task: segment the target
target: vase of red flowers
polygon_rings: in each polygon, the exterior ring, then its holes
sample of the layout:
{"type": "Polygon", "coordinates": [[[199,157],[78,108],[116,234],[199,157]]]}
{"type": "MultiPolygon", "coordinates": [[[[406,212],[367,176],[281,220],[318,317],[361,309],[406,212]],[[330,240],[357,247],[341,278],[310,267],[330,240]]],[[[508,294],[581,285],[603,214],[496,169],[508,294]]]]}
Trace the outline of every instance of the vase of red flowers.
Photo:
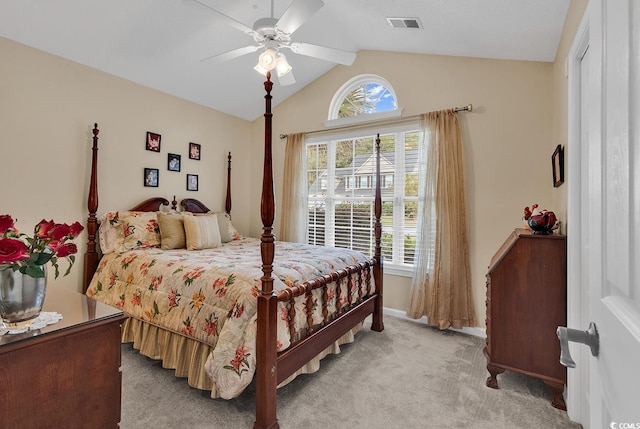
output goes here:
{"type": "Polygon", "coordinates": [[[67,259],[68,267],[63,275],[68,275],[74,263],[77,246],[72,242],[84,228],[77,222],[70,225],[66,224],[57,224],[53,220],[47,221],[43,219],[35,226],[33,236],[29,236],[17,230],[14,219],[8,215],[0,215],[0,315],[4,324],[9,327],[26,326],[40,314],[46,293],[47,273],[47,265],[50,264],[55,270],[55,278],[59,276],[59,259],[67,259]]]}

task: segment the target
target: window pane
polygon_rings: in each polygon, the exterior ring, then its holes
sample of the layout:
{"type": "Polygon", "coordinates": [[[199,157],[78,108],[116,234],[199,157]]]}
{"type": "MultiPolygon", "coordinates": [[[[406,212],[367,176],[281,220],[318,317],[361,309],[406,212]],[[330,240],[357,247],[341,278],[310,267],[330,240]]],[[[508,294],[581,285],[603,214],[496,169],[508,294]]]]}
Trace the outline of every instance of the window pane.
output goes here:
{"type": "Polygon", "coordinates": [[[310,199],[309,206],[308,229],[308,244],[323,245],[325,244],[325,212],[324,205],[317,201],[311,201],[310,199]]]}
{"type": "Polygon", "coordinates": [[[373,205],[370,203],[362,203],[344,202],[336,206],[335,213],[335,243],[336,247],[348,248],[360,251],[366,254],[371,254],[373,248],[372,239],[373,221],[372,223],[373,205]]]}
{"type": "Polygon", "coordinates": [[[390,91],[384,85],[370,83],[366,85],[366,92],[367,104],[373,106],[373,112],[380,112],[394,110],[397,108],[395,100],[390,91]]]}
{"type": "Polygon", "coordinates": [[[410,173],[405,175],[405,196],[418,196],[418,173],[410,173]]]}
{"type": "Polygon", "coordinates": [[[338,117],[343,118],[378,112],[390,111],[397,109],[397,103],[391,92],[384,86],[377,83],[366,83],[368,84],[358,86],[348,93],[343,101],[339,110],[338,117]]]}
{"type": "Polygon", "coordinates": [[[415,254],[416,243],[417,201],[405,201],[404,206],[404,226],[403,230],[404,256],[404,263],[413,265],[415,254]]]}
{"type": "Polygon", "coordinates": [[[405,134],[405,150],[417,150],[418,148],[419,138],[419,134],[416,130],[415,132],[410,132],[405,134]]]}
{"type": "Polygon", "coordinates": [[[318,196],[325,196],[327,192],[327,153],[328,147],[326,143],[319,144],[313,144],[307,145],[307,180],[309,196],[311,197],[318,196]]]}

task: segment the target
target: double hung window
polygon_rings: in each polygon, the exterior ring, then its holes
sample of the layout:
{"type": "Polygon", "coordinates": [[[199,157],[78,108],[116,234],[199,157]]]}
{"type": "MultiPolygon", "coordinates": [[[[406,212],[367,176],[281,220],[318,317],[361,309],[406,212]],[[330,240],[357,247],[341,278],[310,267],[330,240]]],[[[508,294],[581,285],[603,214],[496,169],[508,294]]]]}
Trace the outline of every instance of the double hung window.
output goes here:
{"type": "MultiPolygon", "coordinates": [[[[372,254],[375,244],[373,240],[375,181],[375,141],[377,130],[365,131],[322,138],[308,138],[306,146],[308,197],[308,243],[313,244],[349,248],[372,254]]],[[[416,222],[418,198],[418,147],[419,135],[418,124],[407,124],[380,132],[381,148],[382,250],[386,268],[409,271],[413,265],[416,242],[416,222]]]]}

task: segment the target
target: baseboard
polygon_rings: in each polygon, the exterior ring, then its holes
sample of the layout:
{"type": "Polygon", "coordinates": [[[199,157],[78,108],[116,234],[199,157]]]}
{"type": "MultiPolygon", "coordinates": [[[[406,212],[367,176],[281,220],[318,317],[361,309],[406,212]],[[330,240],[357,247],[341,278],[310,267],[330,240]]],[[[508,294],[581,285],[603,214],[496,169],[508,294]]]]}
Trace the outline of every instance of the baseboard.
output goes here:
{"type": "MultiPolygon", "coordinates": [[[[427,320],[426,315],[419,319],[413,319],[408,317],[405,312],[395,309],[383,307],[383,313],[387,315],[400,318],[414,322],[419,323],[427,324],[427,320]]],[[[486,331],[484,328],[476,327],[465,327],[461,329],[448,328],[448,329],[463,333],[480,337],[486,338],[486,331]]]]}

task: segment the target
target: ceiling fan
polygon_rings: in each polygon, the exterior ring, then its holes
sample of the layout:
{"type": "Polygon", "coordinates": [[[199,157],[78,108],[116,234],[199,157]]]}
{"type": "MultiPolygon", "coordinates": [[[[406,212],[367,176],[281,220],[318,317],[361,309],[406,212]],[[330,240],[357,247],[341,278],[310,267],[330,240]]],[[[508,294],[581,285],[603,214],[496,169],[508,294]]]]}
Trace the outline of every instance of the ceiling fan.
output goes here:
{"type": "Polygon", "coordinates": [[[250,27],[212,7],[200,0],[193,0],[223,17],[234,27],[248,35],[252,36],[255,44],[246,46],[222,53],[203,58],[201,61],[213,61],[219,63],[264,49],[259,58],[259,62],[255,69],[259,72],[265,74],[267,70],[275,69],[281,85],[287,85],[295,83],[291,69],[284,54],[280,51],[285,48],[295,53],[345,65],[351,65],[356,57],[355,53],[308,43],[291,41],[291,35],[308,19],[324,5],[323,0],[294,0],[279,19],[273,18],[273,0],[271,2],[271,17],[259,19],[250,27]]]}

